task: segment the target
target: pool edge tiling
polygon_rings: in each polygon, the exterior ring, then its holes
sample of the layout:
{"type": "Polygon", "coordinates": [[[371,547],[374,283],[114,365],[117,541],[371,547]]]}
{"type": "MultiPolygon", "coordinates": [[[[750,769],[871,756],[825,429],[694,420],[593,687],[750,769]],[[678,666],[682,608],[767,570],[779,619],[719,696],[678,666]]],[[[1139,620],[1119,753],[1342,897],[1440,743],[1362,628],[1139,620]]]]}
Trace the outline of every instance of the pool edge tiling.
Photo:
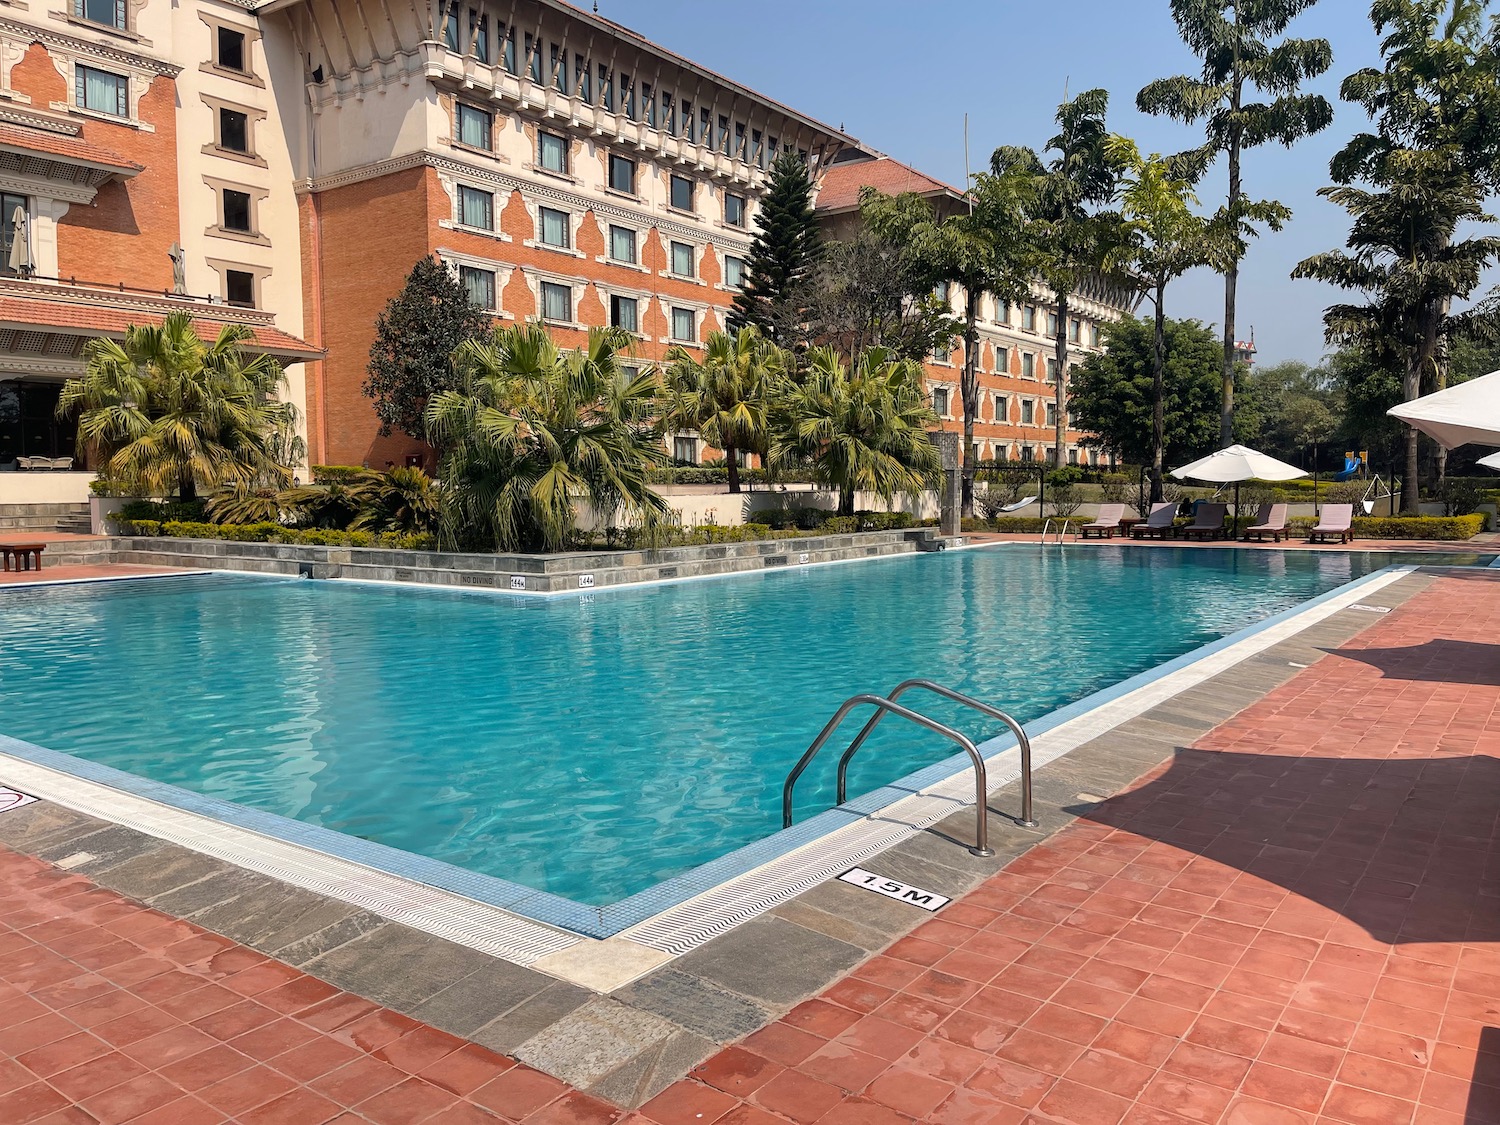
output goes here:
{"type": "MultiPolygon", "coordinates": [[[[674,957],[972,804],[972,770],[962,754],[949,758],[604,907],[592,906],[437,860],[140,777],[0,734],[0,781],[253,870],[350,902],[432,934],[527,965],[588,939],[624,938],[674,957]]],[[[1396,565],[1380,569],[1028,722],[1036,768],[1057,759],[1096,735],[1268,646],[1286,634],[1412,572],[1412,565],[1396,565]]],[[[982,744],[993,791],[1019,778],[1019,756],[1012,736],[1002,735],[982,744]]]]}
{"type": "MultiPolygon", "coordinates": [[[[0,844],[34,854],[147,904],[168,917],[180,917],[412,1018],[521,1060],[595,1096],[629,1107],[644,1103],[717,1049],[765,1026],[931,916],[830,879],[604,995],[422,933],[130,831],[42,802],[0,816],[0,844]]],[[[1108,797],[1348,639],[1383,620],[1383,615],[1334,609],[1315,620],[1303,619],[1280,640],[1088,741],[1037,772],[1038,831],[1024,831],[1000,814],[989,815],[995,859],[978,860],[957,844],[973,829],[972,812],[954,814],[931,831],[914,834],[865,863],[871,870],[958,897],[1076,818],[1079,808],[1108,797]]],[[[1405,573],[1380,589],[1361,588],[1353,600],[1390,608],[1427,587],[1429,576],[1405,573]]],[[[1009,809],[1017,794],[1013,783],[994,794],[992,804],[1009,809]]],[[[619,940],[588,943],[601,953],[619,940]]]]}

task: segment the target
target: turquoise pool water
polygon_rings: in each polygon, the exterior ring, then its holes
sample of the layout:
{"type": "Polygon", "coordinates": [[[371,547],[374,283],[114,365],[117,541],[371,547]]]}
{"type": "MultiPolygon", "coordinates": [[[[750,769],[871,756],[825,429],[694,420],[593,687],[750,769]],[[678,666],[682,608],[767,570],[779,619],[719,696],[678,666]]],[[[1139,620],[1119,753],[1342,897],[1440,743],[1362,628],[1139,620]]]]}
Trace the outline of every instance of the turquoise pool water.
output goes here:
{"type": "MultiPolygon", "coordinates": [[[[343,583],[210,576],[0,591],[0,733],[191,790],[373,840],[591,904],[610,903],[780,829],[779,790],[789,768],[844,698],[924,675],[1031,719],[1398,559],[1376,554],[1008,546],[539,599],[343,583]]],[[[950,755],[941,738],[888,721],[855,762],[850,793],[865,792],[950,755]]],[[[833,753],[799,783],[799,816],[831,804],[833,753]]],[[[931,704],[931,712],[978,736],[998,731],[970,714],[931,704]]]]}

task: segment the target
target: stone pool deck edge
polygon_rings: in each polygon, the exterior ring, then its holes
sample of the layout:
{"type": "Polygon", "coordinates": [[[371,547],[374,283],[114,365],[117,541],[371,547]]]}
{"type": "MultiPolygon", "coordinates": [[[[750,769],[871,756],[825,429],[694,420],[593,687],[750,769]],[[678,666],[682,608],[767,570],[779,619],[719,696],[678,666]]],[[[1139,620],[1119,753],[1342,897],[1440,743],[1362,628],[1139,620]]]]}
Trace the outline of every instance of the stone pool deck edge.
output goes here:
{"type": "MultiPolygon", "coordinates": [[[[591,1094],[628,1106],[640,1105],[722,1045],[757,1030],[926,920],[926,912],[827,880],[606,995],[376,916],[368,911],[43,801],[0,816],[0,843],[77,872],[106,887],[244,944],[341,988],[525,1062],[591,1094]]],[[[1014,784],[992,792],[989,824],[996,857],[978,860],[960,845],[973,830],[973,810],[964,810],[862,862],[869,870],[957,897],[1075,818],[1072,811],[1106,798],[1376,621],[1377,614],[1344,607],[1085,743],[1036,772],[1038,830],[1023,830],[992,807],[1014,808],[1019,794],[1014,784]]],[[[1393,609],[1432,582],[1419,570],[1360,596],[1361,604],[1393,609]]]]}

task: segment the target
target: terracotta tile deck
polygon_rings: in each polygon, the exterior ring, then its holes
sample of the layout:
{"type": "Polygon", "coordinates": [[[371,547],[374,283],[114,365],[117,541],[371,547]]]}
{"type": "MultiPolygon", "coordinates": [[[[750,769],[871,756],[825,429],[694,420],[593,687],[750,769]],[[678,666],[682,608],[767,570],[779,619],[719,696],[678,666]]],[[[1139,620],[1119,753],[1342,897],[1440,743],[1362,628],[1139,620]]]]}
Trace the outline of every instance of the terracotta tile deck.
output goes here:
{"type": "Polygon", "coordinates": [[[521,1122],[531,1125],[911,1125],[1500,1125],[1500,714],[1500,581],[1476,575],[1444,577],[1349,643],[1038,847],[823,993],[716,1056],[634,1114],[623,1114],[538,1072],[346,993],[38,860],[0,849],[0,1124],[281,1125],[521,1122]]]}
{"type": "Polygon", "coordinates": [[[44,567],[39,570],[17,571],[0,571],[0,585],[10,585],[37,582],[75,581],[84,579],[138,577],[182,573],[181,568],[148,566],[135,564],[82,564],[46,565],[44,555],[44,567]]]}

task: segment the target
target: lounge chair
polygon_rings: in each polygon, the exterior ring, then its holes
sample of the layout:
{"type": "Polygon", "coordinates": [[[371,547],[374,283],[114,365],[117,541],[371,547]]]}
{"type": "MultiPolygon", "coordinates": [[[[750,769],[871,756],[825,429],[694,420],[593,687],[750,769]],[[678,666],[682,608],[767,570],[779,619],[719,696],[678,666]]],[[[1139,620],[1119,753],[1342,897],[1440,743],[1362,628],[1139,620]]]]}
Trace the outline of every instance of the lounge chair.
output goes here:
{"type": "Polygon", "coordinates": [[[1314,543],[1327,540],[1328,536],[1337,535],[1341,543],[1352,543],[1352,534],[1353,504],[1323,505],[1319,523],[1311,529],[1308,541],[1314,543]]]}
{"type": "Polygon", "coordinates": [[[1153,504],[1146,520],[1133,526],[1131,532],[1132,537],[1138,539],[1154,536],[1164,538],[1172,537],[1176,529],[1174,522],[1178,505],[1174,502],[1161,502],[1153,504]]]}
{"type": "Polygon", "coordinates": [[[1253,535],[1257,541],[1262,541],[1264,534],[1272,534],[1274,542],[1280,542],[1282,537],[1289,534],[1286,526],[1288,513],[1288,505],[1284,503],[1261,504],[1252,526],[1245,528],[1245,536],[1248,540],[1253,535]]]}
{"type": "Polygon", "coordinates": [[[1083,525],[1080,529],[1082,537],[1086,539],[1095,536],[1102,538],[1112,538],[1120,526],[1120,522],[1124,514],[1125,505],[1117,504],[1102,504],[1094,521],[1083,525]]]}
{"type": "Polygon", "coordinates": [[[1190,539],[1196,536],[1203,539],[1228,537],[1228,530],[1225,522],[1229,505],[1221,503],[1203,502],[1198,505],[1193,522],[1182,528],[1183,535],[1190,539]]]}

